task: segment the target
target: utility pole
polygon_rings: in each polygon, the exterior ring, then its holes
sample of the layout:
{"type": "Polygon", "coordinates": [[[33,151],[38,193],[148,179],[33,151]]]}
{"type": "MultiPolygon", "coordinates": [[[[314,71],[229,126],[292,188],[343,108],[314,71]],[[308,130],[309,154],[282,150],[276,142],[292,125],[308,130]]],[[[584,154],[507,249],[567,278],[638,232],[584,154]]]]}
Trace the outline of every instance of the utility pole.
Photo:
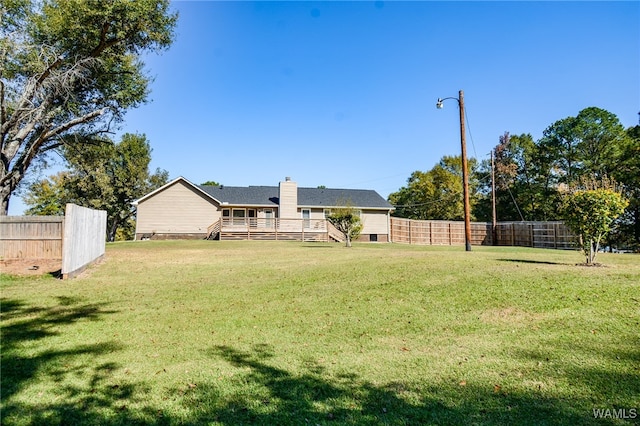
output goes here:
{"type": "Polygon", "coordinates": [[[469,190],[468,171],[468,167],[466,149],[465,119],[464,100],[464,94],[461,89],[459,92],[459,99],[460,124],[461,142],[462,170],[463,184],[464,208],[465,236],[465,251],[471,251],[471,236],[470,213],[469,190]]]}
{"type": "Polygon", "coordinates": [[[464,215],[465,237],[465,251],[471,251],[471,236],[470,213],[469,188],[468,167],[466,149],[465,120],[464,97],[464,93],[460,89],[458,98],[449,97],[447,98],[438,98],[436,106],[439,110],[443,108],[443,101],[447,99],[455,99],[459,104],[461,148],[461,152],[463,187],[464,215]]]}

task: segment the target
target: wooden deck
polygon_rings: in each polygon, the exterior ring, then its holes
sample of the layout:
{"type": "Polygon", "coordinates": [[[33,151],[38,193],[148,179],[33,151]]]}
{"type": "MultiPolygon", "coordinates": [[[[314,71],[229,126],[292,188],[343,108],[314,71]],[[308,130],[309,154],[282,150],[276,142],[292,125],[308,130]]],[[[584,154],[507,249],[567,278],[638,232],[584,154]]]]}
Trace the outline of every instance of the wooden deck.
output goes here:
{"type": "Polygon", "coordinates": [[[215,240],[280,240],[303,241],[334,242],[344,242],[344,235],[324,219],[288,219],[266,218],[222,218],[209,226],[207,231],[208,239],[215,240]]]}

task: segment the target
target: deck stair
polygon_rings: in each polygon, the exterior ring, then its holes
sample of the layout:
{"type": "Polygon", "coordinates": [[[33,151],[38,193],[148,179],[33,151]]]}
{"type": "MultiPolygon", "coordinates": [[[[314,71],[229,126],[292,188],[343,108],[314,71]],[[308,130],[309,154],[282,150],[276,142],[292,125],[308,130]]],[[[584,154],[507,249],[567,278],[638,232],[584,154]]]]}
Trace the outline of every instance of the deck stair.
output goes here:
{"type": "Polygon", "coordinates": [[[332,224],[328,221],[327,222],[327,229],[328,235],[330,240],[336,242],[345,242],[347,237],[332,224]]]}
{"type": "Polygon", "coordinates": [[[207,231],[207,235],[206,239],[209,240],[219,240],[220,238],[221,224],[221,220],[218,220],[208,226],[207,231]]]}

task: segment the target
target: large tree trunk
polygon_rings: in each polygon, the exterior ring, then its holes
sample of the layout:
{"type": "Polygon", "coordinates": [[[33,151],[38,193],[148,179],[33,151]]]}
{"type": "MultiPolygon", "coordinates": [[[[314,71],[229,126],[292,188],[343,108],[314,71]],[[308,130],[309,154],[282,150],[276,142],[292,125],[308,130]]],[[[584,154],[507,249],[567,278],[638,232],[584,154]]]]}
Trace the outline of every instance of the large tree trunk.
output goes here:
{"type": "Polygon", "coordinates": [[[0,187],[0,216],[4,216],[8,215],[9,203],[11,195],[15,187],[12,187],[11,182],[8,181],[3,183],[0,187]]]}
{"type": "Polygon", "coordinates": [[[107,239],[108,242],[114,242],[115,240],[116,233],[119,225],[118,221],[114,219],[113,222],[108,230],[108,234],[107,239]]]}
{"type": "Polygon", "coordinates": [[[3,187],[0,193],[0,216],[4,216],[8,215],[9,202],[10,192],[9,193],[5,195],[5,191],[3,187]]]}

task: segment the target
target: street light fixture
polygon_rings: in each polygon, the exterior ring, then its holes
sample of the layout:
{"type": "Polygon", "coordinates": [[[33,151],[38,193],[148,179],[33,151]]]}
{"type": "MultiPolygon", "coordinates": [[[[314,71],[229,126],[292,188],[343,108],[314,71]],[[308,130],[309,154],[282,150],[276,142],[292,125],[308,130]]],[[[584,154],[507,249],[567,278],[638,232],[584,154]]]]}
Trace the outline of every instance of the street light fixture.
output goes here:
{"type": "Polygon", "coordinates": [[[453,99],[458,102],[460,115],[460,127],[462,167],[463,187],[464,209],[465,235],[465,251],[471,251],[471,237],[470,214],[469,191],[468,174],[468,170],[466,150],[465,125],[464,94],[460,89],[458,98],[452,97],[442,98],[438,98],[436,106],[439,110],[444,108],[443,101],[449,99],[453,99]]]}

